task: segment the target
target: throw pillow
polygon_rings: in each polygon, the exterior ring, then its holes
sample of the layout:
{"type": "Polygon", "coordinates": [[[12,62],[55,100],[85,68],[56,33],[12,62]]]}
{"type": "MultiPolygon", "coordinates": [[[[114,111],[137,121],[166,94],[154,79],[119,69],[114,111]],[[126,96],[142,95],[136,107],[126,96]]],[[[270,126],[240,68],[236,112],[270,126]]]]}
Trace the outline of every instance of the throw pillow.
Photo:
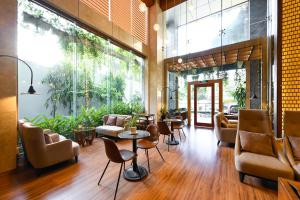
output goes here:
{"type": "Polygon", "coordinates": [[[109,116],[107,120],[106,125],[115,126],[116,125],[116,121],[117,117],[113,116],[109,116]]]}
{"type": "Polygon", "coordinates": [[[300,137],[294,136],[288,136],[289,142],[290,142],[293,154],[295,160],[300,161],[300,137]]]}
{"type": "Polygon", "coordinates": [[[227,124],[227,127],[230,128],[237,128],[237,124],[229,124],[231,123],[227,124]]]}
{"type": "Polygon", "coordinates": [[[226,128],[228,127],[228,123],[227,125],[226,121],[222,120],[221,123],[221,127],[226,128]]]}
{"type": "Polygon", "coordinates": [[[116,126],[123,127],[124,126],[125,118],[126,117],[117,117],[116,122],[116,126]]]}
{"type": "Polygon", "coordinates": [[[46,133],[44,133],[45,142],[46,144],[50,144],[53,143],[50,135],[46,133]]]}
{"type": "Polygon", "coordinates": [[[229,121],[224,115],[223,119],[228,125],[229,121]]]}
{"type": "Polygon", "coordinates": [[[242,150],[245,151],[260,154],[270,156],[275,156],[274,154],[273,147],[272,143],[273,144],[272,140],[273,140],[272,136],[267,134],[259,133],[244,131],[239,131],[240,138],[242,150]]]}

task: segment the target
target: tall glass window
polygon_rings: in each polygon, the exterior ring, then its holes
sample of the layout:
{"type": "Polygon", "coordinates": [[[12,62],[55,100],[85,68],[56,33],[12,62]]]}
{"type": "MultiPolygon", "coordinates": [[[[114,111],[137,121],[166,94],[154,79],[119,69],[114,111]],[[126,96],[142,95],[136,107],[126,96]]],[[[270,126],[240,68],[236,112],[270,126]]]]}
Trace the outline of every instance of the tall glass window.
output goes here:
{"type": "Polygon", "coordinates": [[[32,66],[34,75],[34,86],[39,95],[20,95],[28,88],[30,77],[26,68],[20,61],[19,65],[18,78],[19,82],[18,84],[19,96],[18,100],[19,108],[19,118],[31,118],[41,115],[48,117],[53,117],[58,115],[69,116],[76,116],[81,113],[83,108],[102,108],[108,112],[113,112],[116,106],[122,104],[136,104],[143,108],[144,102],[144,59],[127,50],[120,47],[78,26],[74,23],[63,18],[37,5],[26,0],[19,0],[18,33],[18,56],[26,61],[32,66]]]}

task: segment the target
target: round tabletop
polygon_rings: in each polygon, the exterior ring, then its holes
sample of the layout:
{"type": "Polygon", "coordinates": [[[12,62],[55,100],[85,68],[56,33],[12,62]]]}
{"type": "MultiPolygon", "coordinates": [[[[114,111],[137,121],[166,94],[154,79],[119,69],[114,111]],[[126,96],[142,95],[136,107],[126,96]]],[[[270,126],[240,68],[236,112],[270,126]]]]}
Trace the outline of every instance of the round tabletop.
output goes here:
{"type": "Polygon", "coordinates": [[[182,122],[182,120],[180,119],[165,119],[162,121],[167,122],[182,122]]]}
{"type": "Polygon", "coordinates": [[[136,134],[132,134],[131,131],[125,131],[118,134],[119,138],[126,139],[133,139],[131,140],[137,139],[141,139],[147,137],[151,136],[149,135],[151,134],[147,131],[141,130],[136,130],[136,134]]]}

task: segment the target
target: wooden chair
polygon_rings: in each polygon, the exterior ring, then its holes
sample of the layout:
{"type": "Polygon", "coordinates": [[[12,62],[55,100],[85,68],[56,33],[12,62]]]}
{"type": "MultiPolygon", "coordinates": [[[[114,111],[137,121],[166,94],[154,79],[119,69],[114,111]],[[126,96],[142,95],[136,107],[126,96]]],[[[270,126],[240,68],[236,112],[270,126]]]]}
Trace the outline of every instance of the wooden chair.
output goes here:
{"type": "MultiPolygon", "coordinates": [[[[164,139],[163,142],[165,141],[165,136],[168,136],[168,141],[170,141],[170,137],[172,133],[169,128],[166,122],[160,121],[158,123],[157,121],[158,129],[159,133],[163,135],[164,135],[164,139]]],[[[168,144],[168,152],[169,150],[169,142],[168,144]]]]}
{"type": "Polygon", "coordinates": [[[180,136],[180,142],[181,140],[181,131],[186,139],[186,136],[184,130],[183,131],[184,126],[184,122],[182,116],[178,115],[175,116],[176,119],[180,119],[182,121],[180,122],[172,122],[173,130],[175,130],[173,131],[178,130],[179,138],[180,136]]]}
{"type": "Polygon", "coordinates": [[[148,169],[150,173],[150,168],[149,157],[148,150],[153,148],[157,148],[156,149],[160,155],[163,161],[164,161],[164,159],[162,155],[157,146],[159,142],[159,134],[158,130],[157,125],[153,124],[149,124],[146,130],[149,132],[150,132],[150,137],[148,137],[144,139],[138,141],[137,147],[145,150],[145,153],[147,158],[148,164],[148,169]]]}
{"type": "Polygon", "coordinates": [[[119,150],[115,143],[111,140],[107,138],[103,137],[102,139],[103,139],[105,146],[105,151],[107,156],[109,160],[98,182],[98,184],[99,186],[100,182],[104,175],[108,166],[111,161],[117,163],[121,163],[117,184],[114,196],[114,199],[116,199],[116,196],[118,188],[120,177],[123,165],[125,170],[125,162],[131,160],[135,157],[137,156],[134,152],[127,150],[119,150]]]}

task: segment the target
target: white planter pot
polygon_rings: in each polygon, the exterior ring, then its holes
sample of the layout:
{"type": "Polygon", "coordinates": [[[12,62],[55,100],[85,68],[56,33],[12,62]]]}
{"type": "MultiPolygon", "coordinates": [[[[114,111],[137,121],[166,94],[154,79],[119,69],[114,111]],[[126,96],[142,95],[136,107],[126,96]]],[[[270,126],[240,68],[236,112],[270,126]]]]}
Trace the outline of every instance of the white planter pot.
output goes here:
{"type": "Polygon", "coordinates": [[[131,134],[137,134],[137,127],[130,127],[131,134]]]}

